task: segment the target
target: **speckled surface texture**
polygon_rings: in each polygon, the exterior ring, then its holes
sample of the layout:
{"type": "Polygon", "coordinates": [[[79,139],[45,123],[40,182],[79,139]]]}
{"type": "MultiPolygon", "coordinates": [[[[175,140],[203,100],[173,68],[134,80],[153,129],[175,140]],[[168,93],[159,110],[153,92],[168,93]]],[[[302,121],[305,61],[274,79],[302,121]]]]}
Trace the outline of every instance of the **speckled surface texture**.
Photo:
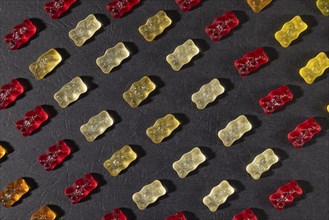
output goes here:
{"type": "Polygon", "coordinates": [[[202,4],[187,13],[181,13],[173,0],[142,0],[140,5],[118,20],[113,20],[105,8],[108,1],[102,0],[94,1],[80,0],[60,20],[52,21],[43,10],[43,5],[49,1],[33,0],[1,0],[0,5],[0,85],[5,84],[13,78],[20,78],[28,91],[9,108],[0,111],[0,141],[10,152],[0,163],[0,189],[18,177],[26,177],[32,188],[30,192],[12,208],[6,209],[0,206],[0,220],[28,219],[33,211],[49,203],[61,219],[74,220],[81,219],[86,220],[99,219],[117,207],[122,207],[129,220],[139,219],[144,220],[162,219],[178,211],[186,211],[188,220],[226,220],[247,207],[251,207],[261,220],[322,220],[328,217],[328,114],[324,108],[329,103],[328,84],[328,71],[311,85],[307,85],[298,74],[298,70],[321,51],[329,53],[329,18],[321,15],[313,0],[275,0],[259,14],[254,14],[244,0],[204,0],[202,4]],[[26,46],[16,51],[10,51],[2,39],[13,27],[25,18],[33,18],[40,31],[26,46]],[[72,155],[62,165],[52,172],[46,172],[37,160],[38,156],[60,139],[67,139],[73,150],[72,155]],[[216,133],[240,114],[246,114],[255,128],[230,148],[225,148],[216,133]],[[250,76],[241,78],[233,66],[234,60],[258,47],[264,47],[272,61],[250,76]],[[204,27],[228,10],[234,10],[241,23],[229,36],[214,44],[204,32],[204,27]],[[93,193],[80,203],[73,206],[63,194],[64,189],[85,173],[94,173],[100,185],[93,193]],[[123,92],[144,75],[149,75],[158,87],[148,100],[133,110],[122,98],[123,92]],[[139,159],[117,177],[110,176],[101,164],[125,144],[130,144],[139,155],[139,159]],[[292,179],[297,179],[305,193],[283,211],[276,211],[268,200],[268,195],[292,179]],[[58,48],[64,59],[54,71],[42,80],[36,81],[28,69],[29,64],[52,47],[58,48]],[[166,55],[189,38],[193,39],[202,52],[179,72],[174,72],[165,60],[166,55]],[[75,76],[82,76],[90,90],[66,109],[61,109],[52,95],[75,76]],[[52,118],[32,135],[25,139],[15,127],[15,122],[37,105],[43,105],[52,118]],[[282,109],[267,117],[257,102],[270,91],[286,84],[290,87],[295,96],[294,100],[282,109]],[[144,131],[157,120],[169,113],[175,114],[182,124],[169,139],[158,145],[153,144],[144,131]],[[90,13],[94,13],[104,26],[83,47],[76,47],[68,36],[68,32],[90,13]],[[315,117],[323,130],[309,143],[299,150],[292,147],[287,138],[287,134],[308,117],[315,117]],[[115,124],[94,142],[88,143],[78,128],[105,108],[114,117],[115,124]],[[94,60],[120,41],[124,42],[131,53],[131,57],[108,75],[102,73],[94,60]],[[131,198],[132,194],[156,179],[160,179],[168,190],[168,194],[143,211],[139,211],[131,198]],[[273,34],[295,15],[299,15],[310,26],[288,49],[282,48],[274,38],[273,34]],[[152,43],[147,42],[138,32],[138,27],[160,10],[165,10],[174,23],[152,43]],[[207,155],[207,161],[184,179],[180,179],[172,168],[171,164],[197,145],[207,155]],[[260,180],[254,181],[244,169],[256,155],[272,147],[281,159],[260,180]],[[191,100],[191,95],[213,78],[218,78],[227,91],[204,110],[198,110],[191,100]],[[201,199],[225,178],[237,191],[217,212],[211,213],[201,199]]]}

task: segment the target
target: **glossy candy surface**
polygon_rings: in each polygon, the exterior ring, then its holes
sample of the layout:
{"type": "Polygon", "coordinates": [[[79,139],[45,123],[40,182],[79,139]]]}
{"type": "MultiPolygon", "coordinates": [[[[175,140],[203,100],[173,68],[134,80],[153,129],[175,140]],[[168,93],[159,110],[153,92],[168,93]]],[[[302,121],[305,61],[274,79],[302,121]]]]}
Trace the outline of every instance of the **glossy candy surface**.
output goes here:
{"type": "Polygon", "coordinates": [[[274,208],[278,210],[282,210],[285,206],[291,204],[295,198],[301,196],[303,192],[301,188],[299,187],[298,183],[294,180],[293,180],[288,183],[282,186],[274,193],[269,196],[269,199],[272,204],[273,204],[274,208]]]}
{"type": "Polygon", "coordinates": [[[44,5],[44,9],[49,16],[53,19],[57,19],[71,7],[71,5],[75,3],[77,1],[75,0],[52,0],[44,5]]]}
{"type": "Polygon", "coordinates": [[[247,2],[248,4],[255,13],[259,13],[261,11],[268,5],[273,1],[271,0],[247,0],[247,2]]]}
{"type": "Polygon", "coordinates": [[[134,6],[140,3],[140,0],[112,0],[107,4],[106,8],[109,12],[113,18],[119,18],[130,11],[131,11],[134,6]]]}
{"type": "Polygon", "coordinates": [[[22,23],[15,26],[10,33],[5,36],[5,42],[10,46],[8,47],[12,50],[15,50],[19,48],[24,44],[28,42],[31,37],[37,32],[37,28],[32,22],[30,19],[25,19],[22,23]]]}
{"type": "Polygon", "coordinates": [[[10,83],[3,85],[0,89],[0,110],[5,108],[16,100],[18,96],[19,96],[24,92],[24,88],[17,79],[13,79],[10,83]]]}
{"type": "Polygon", "coordinates": [[[140,210],[144,210],[147,206],[155,202],[160,197],[166,194],[166,190],[163,186],[159,180],[156,180],[151,183],[147,185],[144,186],[140,191],[133,194],[132,198],[135,203],[140,210]]]}
{"type": "Polygon", "coordinates": [[[56,49],[52,48],[40,56],[37,60],[37,61],[31,64],[30,63],[29,69],[33,75],[34,75],[37,80],[41,80],[42,79],[49,73],[62,61],[62,57],[61,56],[57,51],[56,49]]]}
{"type": "Polygon", "coordinates": [[[40,127],[42,123],[43,123],[48,119],[48,115],[44,110],[42,106],[36,106],[36,108],[31,111],[30,111],[25,114],[23,119],[17,121],[16,124],[16,128],[21,131],[21,132],[23,136],[27,136],[40,127]]]}
{"type": "Polygon", "coordinates": [[[234,28],[239,25],[239,21],[235,15],[232,11],[229,11],[227,12],[221,16],[217,17],[213,22],[212,24],[208,25],[205,29],[206,34],[210,37],[212,41],[216,42],[220,40],[223,37],[229,34],[233,28],[234,28]]]}
{"type": "Polygon", "coordinates": [[[234,193],[234,188],[225,180],[223,180],[220,184],[212,188],[211,192],[206,196],[203,199],[203,203],[208,207],[211,212],[215,212],[221,204],[225,203],[228,197],[234,193]]]}
{"type": "Polygon", "coordinates": [[[316,3],[316,4],[318,8],[324,16],[329,16],[329,0],[317,0],[316,3]]]}
{"type": "Polygon", "coordinates": [[[91,191],[95,189],[98,185],[97,181],[95,180],[91,174],[86,174],[81,178],[77,179],[73,184],[65,189],[64,193],[69,199],[73,204],[79,203],[82,199],[88,196],[91,191]]]}
{"type": "Polygon", "coordinates": [[[235,60],[234,65],[237,70],[242,77],[249,75],[250,73],[258,70],[262,65],[266,64],[269,60],[269,59],[262,48],[257,48],[257,49],[251,52],[246,53],[243,57],[237,60],[235,60]]]}
{"type": "Polygon", "coordinates": [[[166,218],[165,220],[188,220],[184,214],[183,212],[179,212],[175,214],[166,218]]]}
{"type": "Polygon", "coordinates": [[[110,213],[105,215],[105,216],[102,217],[102,220],[128,220],[126,216],[121,209],[117,208],[113,210],[114,211],[110,213]]]}
{"type": "Polygon", "coordinates": [[[19,200],[20,200],[20,198],[30,190],[29,186],[23,178],[19,178],[14,181],[8,184],[4,189],[0,191],[0,202],[4,207],[8,208],[10,207],[19,200]]]}
{"type": "Polygon", "coordinates": [[[234,216],[232,219],[233,220],[257,220],[257,217],[250,208],[248,208],[242,211],[243,212],[238,213],[235,215],[234,216]]]}
{"type": "Polygon", "coordinates": [[[166,60],[171,66],[174,71],[179,71],[184,65],[189,63],[192,59],[195,56],[200,52],[199,48],[194,44],[193,40],[189,39],[183,44],[176,47],[173,53],[167,55],[166,60]]]}
{"type": "Polygon", "coordinates": [[[321,76],[329,66],[329,59],[324,52],[320,52],[317,56],[308,61],[308,63],[304,67],[300,69],[299,73],[301,77],[305,80],[306,83],[311,84],[315,81],[315,79],[321,76]]]}
{"type": "Polygon", "coordinates": [[[65,158],[71,153],[71,150],[63,139],[51,147],[49,147],[45,153],[39,156],[39,161],[41,165],[43,165],[46,171],[50,171],[54,169],[57,166],[62,163],[65,158]]]}
{"type": "Polygon", "coordinates": [[[296,126],[296,127],[293,131],[288,134],[288,140],[292,143],[295,148],[301,148],[304,144],[308,142],[312,139],[314,135],[321,131],[321,128],[314,118],[308,118],[308,119],[296,126]]]}
{"type": "Polygon", "coordinates": [[[4,158],[4,156],[7,152],[5,148],[4,147],[0,145],[0,160],[3,156],[4,158]]]}
{"type": "Polygon", "coordinates": [[[30,220],[55,220],[56,218],[56,213],[46,205],[42,207],[34,212],[31,217],[30,220]]]}
{"type": "Polygon", "coordinates": [[[271,114],[275,111],[283,107],[286,103],[291,101],[293,99],[293,95],[290,91],[288,86],[282,86],[272,91],[267,95],[259,100],[259,104],[262,108],[265,114],[271,114]]]}
{"type": "Polygon", "coordinates": [[[178,5],[180,9],[182,12],[186,12],[190,11],[191,8],[196,6],[202,1],[200,0],[175,0],[177,5],[178,5]]]}

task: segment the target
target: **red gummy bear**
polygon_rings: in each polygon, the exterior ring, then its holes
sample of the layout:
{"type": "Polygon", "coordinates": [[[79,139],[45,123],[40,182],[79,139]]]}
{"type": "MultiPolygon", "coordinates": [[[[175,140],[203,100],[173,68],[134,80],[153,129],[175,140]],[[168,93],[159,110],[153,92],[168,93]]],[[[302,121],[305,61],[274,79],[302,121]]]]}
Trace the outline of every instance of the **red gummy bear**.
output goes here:
{"type": "Polygon", "coordinates": [[[269,61],[269,59],[262,48],[257,48],[257,49],[251,52],[246,53],[243,57],[237,60],[235,60],[234,65],[237,70],[242,77],[249,75],[252,71],[253,72],[257,70],[263,65],[269,61]]]}
{"type": "Polygon", "coordinates": [[[175,214],[166,218],[165,220],[187,220],[183,212],[179,212],[175,214]]]}
{"type": "Polygon", "coordinates": [[[63,140],[62,140],[47,149],[46,153],[45,153],[39,156],[39,161],[44,167],[46,171],[50,171],[54,169],[57,165],[61,164],[64,159],[70,154],[71,150],[67,145],[65,141],[63,140]]]}
{"type": "Polygon", "coordinates": [[[302,195],[302,190],[299,186],[297,182],[294,179],[287,184],[282,186],[274,193],[269,196],[270,203],[271,202],[274,206],[274,208],[278,210],[282,210],[283,209],[285,205],[291,204],[295,198],[301,195],[302,195]]]}
{"type": "Polygon", "coordinates": [[[257,217],[250,208],[248,208],[239,213],[235,215],[234,215],[232,220],[257,220],[257,217]]]}
{"type": "Polygon", "coordinates": [[[110,2],[109,2],[106,8],[112,16],[114,18],[119,18],[123,16],[124,14],[129,12],[133,7],[139,3],[140,3],[140,0],[114,0],[110,2]]]}
{"type": "Polygon", "coordinates": [[[45,12],[49,14],[49,16],[53,19],[57,19],[70,8],[72,4],[76,2],[76,0],[52,0],[52,1],[45,4],[44,7],[45,12]]]}
{"type": "Polygon", "coordinates": [[[314,118],[308,118],[307,120],[303,122],[296,126],[296,127],[293,131],[288,134],[288,138],[295,148],[301,148],[305,143],[310,141],[316,133],[320,132],[321,130],[321,128],[314,118]]]}
{"type": "Polygon", "coordinates": [[[124,214],[121,209],[117,208],[115,209],[114,209],[112,213],[107,214],[101,218],[103,219],[101,220],[127,220],[127,218],[124,214]]]}
{"type": "Polygon", "coordinates": [[[4,109],[10,104],[16,100],[18,96],[20,96],[24,91],[24,89],[17,79],[13,79],[10,83],[3,85],[0,90],[0,110],[3,109],[4,109]]]}
{"type": "Polygon", "coordinates": [[[29,19],[25,19],[21,24],[15,26],[11,32],[5,36],[5,41],[9,46],[11,50],[15,50],[17,49],[27,42],[28,42],[31,37],[36,33],[37,29],[35,25],[29,19]]]}
{"type": "Polygon", "coordinates": [[[16,122],[16,128],[21,131],[21,132],[23,136],[27,136],[31,134],[34,130],[38,129],[41,125],[43,123],[48,119],[48,115],[44,110],[42,106],[35,106],[37,107],[33,110],[28,112],[24,115],[24,119],[20,120],[16,122]]]}
{"type": "Polygon", "coordinates": [[[263,109],[265,114],[270,114],[279,109],[283,107],[285,104],[293,99],[293,95],[290,91],[288,87],[289,86],[282,86],[277,89],[273,90],[266,96],[260,99],[259,102],[260,105],[263,109]]]}
{"type": "Polygon", "coordinates": [[[211,25],[210,25],[205,28],[205,32],[208,34],[211,39],[211,40],[215,42],[220,40],[223,37],[230,33],[233,28],[239,25],[239,21],[235,15],[232,11],[228,11],[223,15],[216,18],[211,25]]]}
{"type": "Polygon", "coordinates": [[[89,193],[96,188],[98,184],[91,174],[86,174],[81,178],[76,180],[73,184],[65,189],[64,193],[70,200],[73,204],[79,203],[80,201],[81,200],[87,196],[88,196],[89,193]]]}
{"type": "Polygon", "coordinates": [[[176,0],[176,4],[180,7],[181,11],[186,12],[190,11],[191,8],[199,4],[200,2],[200,0],[176,0]]]}

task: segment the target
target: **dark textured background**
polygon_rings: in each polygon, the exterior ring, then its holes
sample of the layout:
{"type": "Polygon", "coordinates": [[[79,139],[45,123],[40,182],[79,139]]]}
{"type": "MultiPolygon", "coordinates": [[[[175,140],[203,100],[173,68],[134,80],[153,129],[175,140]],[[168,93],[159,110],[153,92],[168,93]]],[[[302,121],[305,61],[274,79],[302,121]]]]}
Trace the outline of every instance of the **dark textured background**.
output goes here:
{"type": "Polygon", "coordinates": [[[320,220],[327,219],[328,214],[328,114],[324,108],[329,103],[328,86],[328,72],[308,86],[298,74],[300,68],[321,51],[329,52],[329,18],[321,15],[313,0],[276,0],[259,14],[254,14],[244,0],[204,0],[202,4],[187,13],[181,13],[173,0],[142,0],[140,5],[121,19],[113,20],[105,9],[108,0],[89,1],[79,0],[62,19],[52,21],[43,10],[43,5],[48,1],[16,0],[1,0],[0,5],[0,39],[25,18],[32,18],[41,30],[25,47],[11,52],[5,43],[0,42],[0,85],[5,84],[13,78],[20,78],[28,91],[10,108],[0,111],[0,141],[11,151],[0,163],[0,189],[18,177],[26,177],[33,188],[20,202],[10,209],[0,208],[0,220],[28,219],[33,211],[49,203],[61,218],[72,220],[82,219],[87,220],[96,219],[118,207],[122,207],[130,219],[162,219],[178,211],[187,211],[188,220],[230,220],[234,214],[248,207],[254,208],[259,218],[264,220],[320,220]],[[271,62],[246,78],[241,78],[233,66],[233,60],[258,47],[264,47],[270,58],[271,62]],[[101,164],[114,152],[127,144],[131,144],[138,153],[139,159],[123,173],[116,177],[111,177],[101,164]],[[122,93],[144,75],[150,75],[159,87],[138,109],[133,109],[122,99],[122,93]],[[37,160],[38,156],[60,139],[67,139],[74,152],[62,165],[52,172],[46,172],[37,160]],[[216,133],[240,114],[246,114],[255,128],[230,148],[225,148],[216,133]],[[145,134],[145,129],[167,113],[174,113],[183,124],[172,136],[159,145],[153,144],[145,134]],[[229,36],[216,43],[212,42],[204,32],[204,27],[228,10],[234,10],[241,23],[229,36]],[[269,116],[264,115],[257,101],[270,91],[284,84],[288,84],[295,96],[294,100],[279,111],[269,116]],[[300,150],[294,149],[287,139],[287,133],[308,117],[315,117],[324,130],[300,150]],[[88,143],[80,132],[79,127],[104,108],[115,118],[115,125],[94,142],[88,143]],[[45,105],[52,118],[31,136],[25,138],[15,129],[15,122],[37,105],[45,105]],[[297,179],[304,191],[304,195],[283,211],[276,211],[268,200],[268,195],[292,179],[297,179]],[[67,109],[61,109],[53,98],[53,94],[75,76],[81,76],[88,85],[89,91],[67,109]],[[179,72],[174,72],[166,62],[164,57],[189,38],[194,39],[202,52],[179,72]],[[104,75],[95,63],[96,58],[102,55],[107,48],[112,47],[120,40],[126,44],[132,55],[110,74],[104,75]],[[36,81],[28,69],[29,64],[35,61],[37,57],[52,47],[57,48],[63,56],[63,62],[43,80],[36,81]],[[63,193],[64,189],[85,173],[94,173],[100,184],[82,203],[72,205],[63,193]],[[152,43],[146,42],[137,31],[138,27],[159,10],[165,10],[174,22],[165,32],[152,43]],[[160,179],[169,191],[166,195],[144,211],[139,211],[130,196],[154,179],[160,179]],[[68,32],[90,13],[96,14],[104,26],[83,47],[76,47],[68,36],[68,32]],[[185,179],[180,179],[171,167],[172,163],[194,146],[200,146],[207,157],[207,161],[185,179]],[[309,27],[288,49],[281,48],[273,36],[283,23],[300,14],[309,27]],[[280,157],[280,162],[272,167],[259,181],[254,181],[245,170],[245,166],[258,154],[270,146],[280,157]],[[191,94],[215,77],[225,86],[226,92],[207,108],[201,111],[190,100],[191,94]],[[202,198],[223,179],[227,179],[237,191],[216,213],[211,213],[202,202],[202,198]]]}

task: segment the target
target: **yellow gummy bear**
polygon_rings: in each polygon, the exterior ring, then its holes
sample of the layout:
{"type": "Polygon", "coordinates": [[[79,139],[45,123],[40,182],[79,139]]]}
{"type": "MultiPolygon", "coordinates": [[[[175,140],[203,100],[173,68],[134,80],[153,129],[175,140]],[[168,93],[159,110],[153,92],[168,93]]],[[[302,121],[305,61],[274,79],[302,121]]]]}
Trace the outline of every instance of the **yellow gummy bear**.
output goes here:
{"type": "Polygon", "coordinates": [[[62,58],[60,54],[53,48],[48,51],[40,56],[37,60],[37,61],[31,64],[30,63],[29,69],[38,81],[42,79],[56,67],[62,60],[62,58]]]}
{"type": "Polygon", "coordinates": [[[273,1],[271,0],[247,0],[247,2],[248,4],[255,13],[258,13],[262,10],[273,1]]]}
{"type": "Polygon", "coordinates": [[[46,205],[42,207],[34,212],[31,217],[30,220],[55,220],[56,218],[56,213],[46,205]]]}
{"type": "Polygon", "coordinates": [[[304,22],[303,21],[300,16],[295,16],[293,19],[285,23],[280,30],[275,33],[275,39],[280,43],[282,47],[286,48],[290,45],[292,41],[296,40],[301,33],[307,29],[308,25],[304,22]]]}
{"type": "Polygon", "coordinates": [[[0,145],[0,160],[6,153],[6,149],[4,147],[0,145]]]}
{"type": "Polygon", "coordinates": [[[327,112],[329,112],[329,103],[327,106],[327,112]]]}
{"type": "Polygon", "coordinates": [[[234,188],[225,180],[223,180],[220,184],[212,188],[212,189],[209,195],[205,196],[203,199],[203,203],[208,207],[211,212],[215,212],[221,204],[225,203],[228,197],[234,193],[234,188]]]}
{"type": "Polygon", "coordinates": [[[317,56],[308,61],[308,63],[304,67],[300,69],[299,73],[301,77],[305,80],[306,83],[311,84],[313,83],[316,78],[322,75],[327,68],[329,68],[329,59],[324,52],[320,52],[317,56]]]}
{"type": "Polygon", "coordinates": [[[28,192],[30,188],[29,187],[25,180],[23,178],[19,178],[9,184],[1,191],[0,192],[0,202],[4,207],[8,208],[10,207],[19,200],[22,196],[28,192]]]}
{"type": "Polygon", "coordinates": [[[329,0],[317,0],[316,4],[318,8],[324,16],[329,16],[329,0]]]}

